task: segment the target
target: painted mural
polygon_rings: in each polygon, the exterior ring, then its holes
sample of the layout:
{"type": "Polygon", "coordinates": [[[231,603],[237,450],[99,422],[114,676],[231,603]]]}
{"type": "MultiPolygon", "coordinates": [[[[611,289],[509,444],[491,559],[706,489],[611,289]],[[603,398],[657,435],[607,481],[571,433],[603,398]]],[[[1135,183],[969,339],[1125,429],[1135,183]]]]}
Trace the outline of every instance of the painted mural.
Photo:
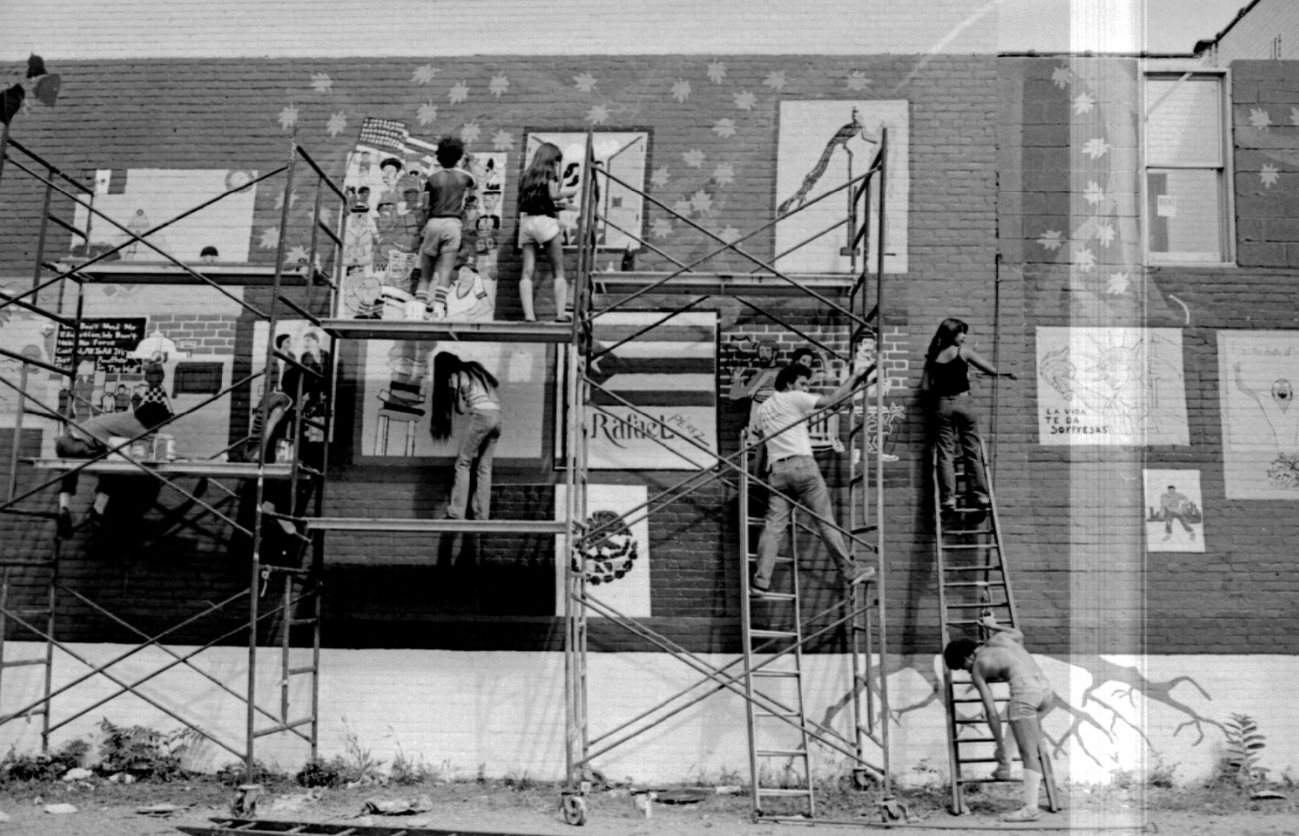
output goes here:
{"type": "MultiPolygon", "coordinates": [[[[590,379],[600,387],[592,391],[586,423],[591,428],[588,449],[589,467],[594,470],[691,470],[713,466],[717,447],[716,342],[717,314],[713,312],[682,312],[634,340],[632,336],[669,315],[667,311],[630,312],[616,311],[596,318],[594,328],[597,350],[612,349],[590,368],[590,379]]],[[[568,421],[558,421],[556,450],[561,457],[565,443],[562,430],[568,421]]],[[[566,415],[566,404],[557,404],[557,414],[566,415]]]]}
{"type": "Polygon", "coordinates": [[[1200,483],[1200,472],[1196,470],[1177,470],[1149,469],[1144,471],[1145,521],[1147,552],[1182,552],[1203,553],[1205,549],[1205,524],[1200,483]]]}
{"type": "Polygon", "coordinates": [[[1299,409],[1295,405],[1295,381],[1299,381],[1296,365],[1299,361],[1299,339],[1291,332],[1267,331],[1218,331],[1219,383],[1222,417],[1225,491],[1228,499],[1299,499],[1299,409]]]}
{"type": "MultiPolygon", "coordinates": [[[[881,130],[888,129],[889,154],[885,188],[886,215],[885,272],[906,272],[908,268],[909,142],[908,102],[903,100],[867,101],[780,101],[775,218],[783,219],[776,225],[776,266],[782,270],[799,273],[846,273],[851,271],[851,258],[840,251],[849,245],[854,232],[846,226],[835,227],[847,217],[851,189],[844,189],[816,203],[818,197],[841,187],[867,171],[880,145],[881,130]],[[829,229],[829,233],[804,243],[829,229]]],[[[871,226],[868,253],[857,255],[857,269],[861,269],[863,254],[873,267],[878,253],[875,226],[871,226]]],[[[871,201],[877,206],[877,192],[872,184],[871,201]]]]}
{"type": "MultiPolygon", "coordinates": [[[[322,422],[326,419],[327,389],[333,382],[325,378],[325,371],[331,368],[332,338],[306,319],[282,319],[277,321],[274,343],[276,352],[289,356],[306,368],[320,374],[320,379],[310,375],[288,374],[291,365],[283,359],[274,360],[274,369],[268,377],[263,377],[253,384],[252,397],[249,401],[249,419],[260,409],[266,392],[282,391],[296,402],[298,395],[296,382],[287,385],[295,391],[286,390],[286,380],[301,381],[301,418],[322,422]]],[[[253,325],[253,342],[251,355],[253,367],[260,369],[266,357],[269,323],[258,321],[253,325]]],[[[303,430],[308,440],[321,440],[324,432],[315,427],[305,426],[303,430]]]]}
{"type": "MultiPolygon", "coordinates": [[[[648,498],[648,489],[641,485],[589,484],[587,491],[587,513],[585,523],[590,531],[600,531],[583,551],[583,568],[589,595],[625,616],[647,618],[652,615],[650,578],[651,574],[649,543],[649,515],[644,507],[648,498]]],[[[555,613],[564,613],[567,538],[561,535],[555,538],[555,613]]],[[[567,489],[563,484],[556,487],[555,504],[556,519],[563,519],[567,489]]],[[[592,611],[592,617],[603,617],[592,611]]]]}
{"type": "MultiPolygon", "coordinates": [[[[429,176],[441,169],[435,157],[436,141],[413,137],[404,121],[366,117],[353,150],[348,154],[344,179],[348,208],[343,251],[345,275],[339,314],[341,318],[404,318],[404,303],[412,299],[420,269],[418,254],[425,217],[424,186],[429,176]]],[[[478,189],[466,198],[464,231],[455,267],[455,300],[448,299],[447,316],[459,319],[490,319],[494,316],[503,198],[506,182],[507,154],[494,152],[469,153],[459,166],[473,175],[478,189]]]]}
{"type": "Polygon", "coordinates": [[[1038,405],[1039,443],[1050,445],[1185,445],[1189,443],[1180,329],[1143,328],[1080,328],[1038,327],[1037,332],[1038,405]]]}
{"type": "MultiPolygon", "coordinates": [[[[88,208],[77,206],[74,222],[79,230],[90,226],[89,254],[94,255],[117,246],[123,247],[107,260],[165,264],[168,260],[150,246],[131,239],[131,234],[140,235],[201,204],[232,190],[236,191],[200,211],[147,236],[147,242],[185,263],[197,263],[201,261],[240,264],[249,261],[258,185],[252,183],[258,172],[244,169],[104,169],[96,172],[93,209],[112,220],[91,216],[88,208]]],[[[79,245],[72,250],[73,255],[86,255],[86,249],[79,245]]]]}
{"type": "MultiPolygon", "coordinates": [[[[163,365],[168,395],[175,413],[184,413],[231,385],[236,323],[242,310],[236,301],[217,293],[206,294],[203,301],[178,314],[173,290],[143,285],[90,284],[86,286],[86,309],[97,315],[84,318],[77,366],[71,379],[29,367],[26,392],[43,405],[82,420],[107,412],[124,411],[138,403],[146,388],[141,361],[156,360],[163,365]]],[[[5,348],[33,359],[67,368],[72,358],[72,331],[29,312],[11,306],[0,311],[5,348]]],[[[229,444],[230,409],[229,402],[179,417],[169,429],[183,458],[217,454],[229,444]]],[[[0,426],[14,426],[20,397],[10,386],[0,386],[0,426]]],[[[29,414],[23,416],[24,428],[44,428],[42,456],[52,456],[56,428],[53,421],[29,414]]],[[[16,385],[21,382],[22,364],[8,358],[0,358],[0,375],[16,385]]]]}
{"type": "Polygon", "coordinates": [[[499,379],[503,431],[496,450],[496,458],[540,459],[545,411],[536,405],[545,403],[547,378],[550,373],[552,353],[542,344],[376,340],[366,341],[358,395],[361,399],[361,419],[355,442],[355,456],[388,458],[455,457],[466,416],[457,415],[451,438],[435,442],[430,433],[432,358],[438,351],[449,351],[462,359],[480,362],[499,379]]]}

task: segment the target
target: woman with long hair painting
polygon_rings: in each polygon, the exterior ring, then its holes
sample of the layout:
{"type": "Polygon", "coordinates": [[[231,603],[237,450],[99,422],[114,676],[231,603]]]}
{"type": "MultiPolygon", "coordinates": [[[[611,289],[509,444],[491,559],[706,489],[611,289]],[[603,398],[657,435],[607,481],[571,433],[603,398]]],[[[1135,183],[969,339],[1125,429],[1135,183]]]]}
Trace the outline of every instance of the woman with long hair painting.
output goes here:
{"type": "Polygon", "coordinates": [[[949,512],[956,509],[954,465],[958,446],[964,459],[973,501],[976,506],[985,507],[990,504],[990,496],[982,456],[977,416],[969,406],[969,371],[970,365],[989,375],[998,375],[996,369],[974,349],[964,346],[969,325],[957,318],[946,318],[939,326],[926,353],[921,389],[932,397],[937,433],[937,474],[941,510],[949,512]]]}
{"type": "Polygon", "coordinates": [[[493,456],[501,431],[500,405],[497,393],[498,379],[477,361],[466,361],[448,352],[440,352],[434,357],[433,370],[431,432],[434,439],[443,440],[451,436],[455,412],[468,416],[461,438],[456,459],[454,481],[446,516],[452,519],[465,519],[468,509],[476,520],[489,520],[493,456]]]}

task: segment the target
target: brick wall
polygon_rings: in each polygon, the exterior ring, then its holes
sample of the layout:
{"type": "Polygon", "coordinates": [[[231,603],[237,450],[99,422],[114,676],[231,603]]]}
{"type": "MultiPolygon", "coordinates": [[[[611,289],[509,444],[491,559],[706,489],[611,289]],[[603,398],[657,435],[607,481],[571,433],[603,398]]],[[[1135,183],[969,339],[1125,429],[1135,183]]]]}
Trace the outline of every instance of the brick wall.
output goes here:
{"type": "MultiPolygon", "coordinates": [[[[339,174],[363,117],[400,118],[424,139],[477,126],[472,148],[490,149],[499,133],[509,134],[516,155],[528,129],[583,129],[598,106],[607,116],[601,127],[631,126],[652,132],[648,173],[668,171],[650,192],[667,205],[704,191],[711,199],[691,216],[709,229],[751,229],[769,220],[773,200],[779,105],[782,100],[908,100],[910,136],[909,271],[886,278],[884,357],[892,402],[904,410],[891,451],[901,459],[888,467],[888,519],[897,537],[894,564],[901,573],[929,559],[923,512],[927,475],[910,390],[918,378],[917,358],[937,321],[951,312],[989,323],[993,304],[996,69],[991,59],[962,56],[845,58],[726,56],[706,60],[685,56],[625,58],[444,59],[429,84],[411,80],[422,61],[154,61],[65,63],[59,107],[34,109],[15,121],[15,135],[55,162],[74,170],[208,167],[266,171],[285,158],[286,108],[295,113],[298,139],[326,169],[339,174]],[[451,102],[446,91],[462,78],[470,91],[465,102],[451,102]],[[489,95],[487,83],[500,75],[510,80],[505,95],[489,95]],[[312,90],[312,77],[324,73],[335,81],[324,93],[312,90]],[[420,125],[420,105],[437,105],[434,121],[420,125]],[[694,168],[685,154],[702,153],[706,163],[694,168]],[[574,79],[585,72],[596,81],[590,88],[574,79]]],[[[453,564],[440,558],[439,544],[417,536],[330,535],[326,638],[331,644],[439,647],[557,648],[563,634],[553,618],[553,556],[545,538],[484,538],[453,564]],[[374,566],[376,554],[397,565],[374,566]]],[[[171,522],[185,500],[164,490],[145,527],[78,541],[73,573],[149,624],[164,624],[197,599],[218,600],[246,583],[241,540],[209,516],[194,525],[171,522]],[[140,579],[175,590],[166,603],[148,605],[140,597],[140,579]],[[170,577],[155,554],[177,554],[170,577]]],[[[690,647],[734,650],[738,644],[737,510],[734,489],[718,485],[654,513],[651,521],[654,623],[690,647]]],[[[337,452],[326,508],[333,513],[432,514],[444,505],[450,480],[444,468],[353,466],[346,442],[337,452]]],[[[549,516],[556,476],[545,464],[498,467],[495,507],[502,518],[549,516]]],[[[0,210],[0,273],[18,282],[30,266],[30,213],[37,195],[28,190],[0,210]]],[[[820,305],[786,297],[754,298],[800,330],[844,351],[847,323],[820,305]]],[[[805,339],[732,300],[715,299],[721,343],[750,334],[779,340],[782,360],[805,339]]],[[[230,318],[181,320],[196,289],[177,290],[177,319],[159,321],[171,339],[230,341],[230,318]],[[214,338],[196,333],[197,323],[216,329],[214,338]]],[[[275,184],[258,190],[251,231],[253,261],[270,259],[263,230],[278,224],[275,184]]],[[[679,258],[695,258],[712,244],[703,234],[674,223],[672,233],[653,242],[679,258]]],[[[518,253],[503,253],[500,316],[517,319],[518,253]]],[[[723,400],[718,417],[720,449],[732,451],[748,409],[723,400]]],[[[235,379],[252,370],[250,314],[234,319],[235,379]]],[[[340,381],[339,438],[352,438],[357,382],[346,373],[340,381]]],[[[75,607],[63,622],[81,635],[111,638],[114,630],[75,607]]],[[[597,626],[591,640],[600,649],[646,648],[625,634],[597,626]]],[[[231,405],[230,439],[243,432],[247,401],[236,397],[231,405]]],[[[618,477],[662,488],[678,477],[653,473],[618,477]]],[[[761,260],[772,257],[773,240],[759,236],[747,244],[761,260]]],[[[650,295],[642,307],[661,310],[681,303],[678,297],[650,295]]],[[[704,269],[748,269],[750,262],[732,255],[704,269]]],[[[845,466],[826,460],[827,475],[838,485],[847,477],[845,466]]],[[[923,623],[907,639],[925,647],[935,639],[923,623]]],[[[345,367],[357,362],[359,347],[341,346],[337,355],[345,367]]],[[[505,214],[512,226],[516,183],[507,187],[505,214]]],[[[830,595],[829,574],[809,585],[815,595],[830,595]]],[[[264,290],[243,291],[253,306],[265,304],[264,290]]],[[[230,514],[239,511],[238,497],[223,499],[230,514]]],[[[647,228],[663,213],[649,209],[647,228]]]]}
{"type": "Polygon", "coordinates": [[[1234,143],[1237,261],[1242,267],[1299,268],[1299,165],[1299,72],[1294,61],[1239,60],[1232,63],[1232,127],[1234,143]]]}

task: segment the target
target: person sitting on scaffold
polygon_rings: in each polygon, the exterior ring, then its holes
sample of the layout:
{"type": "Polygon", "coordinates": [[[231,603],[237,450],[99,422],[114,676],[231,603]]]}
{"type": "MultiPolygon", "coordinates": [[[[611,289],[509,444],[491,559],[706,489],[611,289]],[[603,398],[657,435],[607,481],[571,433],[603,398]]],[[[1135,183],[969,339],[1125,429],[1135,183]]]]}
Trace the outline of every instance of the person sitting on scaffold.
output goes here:
{"type": "Polygon", "coordinates": [[[842,403],[874,370],[873,364],[852,375],[832,393],[819,396],[808,391],[812,372],[806,365],[792,363],[780,370],[775,382],[775,392],[756,411],[750,430],[765,441],[768,463],[765,474],[775,490],[769,493],[764,529],[759,539],[757,567],[750,584],[750,594],[760,597],[769,592],[772,574],[793,507],[791,498],[812,512],[814,524],[845,580],[852,586],[874,577],[876,568],[855,563],[846,547],[840,531],[834,524],[834,512],[829,492],[812,451],[808,428],[808,417],[819,410],[842,403]]]}

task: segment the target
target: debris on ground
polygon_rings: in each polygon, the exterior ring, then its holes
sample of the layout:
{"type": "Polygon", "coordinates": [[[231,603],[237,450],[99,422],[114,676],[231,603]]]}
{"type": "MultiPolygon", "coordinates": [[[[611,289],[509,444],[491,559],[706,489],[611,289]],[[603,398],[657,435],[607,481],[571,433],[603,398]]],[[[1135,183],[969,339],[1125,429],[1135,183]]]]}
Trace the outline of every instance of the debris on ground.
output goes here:
{"type": "Polygon", "coordinates": [[[44,806],[44,812],[48,814],[61,815],[77,813],[79,808],[69,803],[55,803],[44,806]]]}
{"type": "Polygon", "coordinates": [[[166,803],[157,803],[155,804],[136,808],[136,814],[161,817],[167,817],[186,808],[174,804],[166,803]]]}
{"type": "Polygon", "coordinates": [[[93,777],[93,772],[85,768],[77,767],[68,770],[62,777],[63,782],[69,782],[87,780],[93,777]]]}
{"type": "Polygon", "coordinates": [[[365,814],[393,815],[408,815],[417,813],[430,812],[433,808],[433,802],[430,796],[422,795],[414,799],[389,800],[367,799],[362,807],[365,814]]]}

